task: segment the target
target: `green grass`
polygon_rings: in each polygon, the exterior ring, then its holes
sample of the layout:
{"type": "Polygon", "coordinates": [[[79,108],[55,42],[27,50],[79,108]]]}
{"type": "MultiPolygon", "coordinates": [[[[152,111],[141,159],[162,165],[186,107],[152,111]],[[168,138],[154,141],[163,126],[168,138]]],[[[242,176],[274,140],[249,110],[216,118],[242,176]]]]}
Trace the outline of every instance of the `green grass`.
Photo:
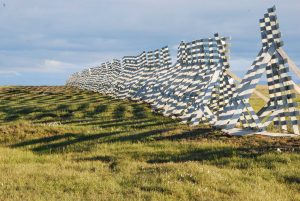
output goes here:
{"type": "MultiPolygon", "coordinates": [[[[189,127],[169,118],[153,113],[148,105],[117,99],[95,93],[63,87],[2,87],[0,93],[0,200],[268,200],[300,200],[300,138],[234,137],[228,136],[205,125],[189,127]],[[281,152],[275,151],[280,148],[281,152]]],[[[252,97],[252,103],[257,104],[256,109],[263,106],[252,97]]]]}

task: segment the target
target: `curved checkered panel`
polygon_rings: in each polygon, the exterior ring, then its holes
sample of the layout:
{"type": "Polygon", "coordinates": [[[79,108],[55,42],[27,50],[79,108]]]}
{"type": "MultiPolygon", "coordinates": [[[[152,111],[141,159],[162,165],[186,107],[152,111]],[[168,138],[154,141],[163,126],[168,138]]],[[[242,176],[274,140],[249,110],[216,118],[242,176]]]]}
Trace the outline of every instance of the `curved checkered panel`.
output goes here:
{"type": "Polygon", "coordinates": [[[184,122],[190,122],[195,125],[202,121],[207,121],[214,123],[218,111],[221,110],[224,104],[220,104],[228,95],[232,94],[231,90],[234,90],[234,81],[224,72],[229,68],[229,64],[227,60],[228,47],[227,38],[221,37],[220,38],[217,33],[214,38],[204,39],[186,43],[183,48],[183,43],[179,46],[178,61],[178,66],[181,66],[179,75],[174,79],[166,93],[170,96],[169,100],[164,100],[167,110],[163,113],[166,115],[175,115],[183,119],[184,122]],[[186,55],[183,59],[182,55],[186,55]]]}
{"type": "Polygon", "coordinates": [[[263,48],[267,48],[271,46],[271,45],[275,43],[277,47],[283,46],[283,43],[281,39],[281,33],[279,30],[279,25],[275,11],[276,11],[276,7],[274,5],[273,7],[268,9],[263,18],[259,20],[260,29],[261,33],[262,44],[263,48]]]}
{"type": "Polygon", "coordinates": [[[283,44],[275,11],[275,7],[271,7],[267,12],[261,20],[260,18],[260,25],[262,41],[262,48],[260,52],[242,81],[240,85],[220,115],[216,126],[223,128],[230,129],[236,126],[240,122],[243,127],[253,129],[264,130],[272,123],[274,127],[278,128],[283,132],[292,132],[299,135],[299,127],[300,123],[297,119],[299,116],[299,112],[297,108],[297,104],[294,100],[296,96],[293,88],[293,84],[290,76],[288,75],[289,67],[287,63],[287,58],[284,58],[280,53],[280,49],[283,44]],[[254,91],[257,84],[264,73],[266,74],[269,94],[269,99],[264,107],[256,114],[249,102],[250,97],[254,91]]]}
{"type": "Polygon", "coordinates": [[[235,87],[231,77],[224,72],[229,69],[228,56],[228,38],[221,37],[217,33],[214,37],[185,43],[181,43],[178,49],[178,55],[177,62],[171,66],[171,59],[168,47],[164,47],[153,51],[143,52],[136,56],[125,56],[122,60],[122,65],[117,61],[104,63],[99,67],[91,68],[83,71],[79,74],[76,74],[70,78],[68,84],[85,89],[113,95],[119,98],[131,98],[129,99],[144,101],[151,104],[154,110],[158,110],[167,116],[176,116],[186,122],[197,124],[201,121],[215,121],[217,112],[221,110],[227,100],[227,97],[231,95],[235,87]]]}
{"type": "Polygon", "coordinates": [[[207,122],[217,127],[230,129],[240,125],[249,129],[264,130],[271,124],[283,131],[299,134],[299,113],[295,99],[295,93],[293,89],[295,85],[288,74],[289,68],[287,61],[288,57],[281,48],[283,44],[275,11],[275,7],[271,7],[259,22],[262,42],[262,48],[248,71],[238,86],[233,79],[228,60],[229,56],[229,39],[215,34],[214,37],[187,42],[182,41],[178,48],[176,63],[172,65],[168,47],[142,53],[136,56],[124,56],[122,62],[115,60],[101,64],[99,67],[94,67],[72,75],[67,82],[67,85],[74,86],[84,89],[91,90],[121,98],[126,98],[146,102],[150,104],[154,110],[159,111],[165,115],[180,119],[184,122],[196,125],[200,122],[207,122]],[[269,98],[263,108],[257,114],[248,102],[263,74],[266,74],[269,94],[269,98]]]}

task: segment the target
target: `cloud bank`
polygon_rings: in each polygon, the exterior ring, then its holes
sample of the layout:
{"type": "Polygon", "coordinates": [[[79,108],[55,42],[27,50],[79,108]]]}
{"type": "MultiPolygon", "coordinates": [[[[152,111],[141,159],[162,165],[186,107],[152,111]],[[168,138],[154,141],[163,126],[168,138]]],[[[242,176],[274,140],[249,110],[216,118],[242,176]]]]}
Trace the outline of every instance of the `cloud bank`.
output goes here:
{"type": "Polygon", "coordinates": [[[167,45],[172,49],[172,58],[176,57],[176,47],[181,40],[190,41],[196,39],[210,37],[216,32],[232,38],[231,55],[231,62],[233,71],[242,76],[253,61],[261,46],[258,21],[269,6],[276,5],[286,52],[300,65],[300,28],[298,24],[300,0],[279,1],[273,0],[237,0],[223,1],[215,0],[207,1],[201,0],[175,1],[159,0],[65,0],[54,0],[50,1],[42,0],[3,0],[6,6],[0,6],[0,85],[62,85],[70,74],[85,67],[94,66],[102,62],[127,55],[137,55],[140,51],[155,49],[167,45]]]}

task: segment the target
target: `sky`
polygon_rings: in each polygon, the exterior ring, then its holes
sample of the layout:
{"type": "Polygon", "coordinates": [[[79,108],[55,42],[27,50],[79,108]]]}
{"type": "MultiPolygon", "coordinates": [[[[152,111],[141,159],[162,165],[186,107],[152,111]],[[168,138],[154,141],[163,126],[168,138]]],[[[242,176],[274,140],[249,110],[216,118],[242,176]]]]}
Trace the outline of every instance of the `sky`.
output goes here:
{"type": "MultiPolygon", "coordinates": [[[[128,0],[0,0],[0,85],[64,85],[69,76],[73,73],[88,67],[92,67],[115,58],[120,59],[124,56],[136,55],[143,51],[149,51],[168,45],[171,51],[171,55],[175,60],[178,43],[183,40],[187,42],[198,39],[212,37],[217,31],[220,35],[231,37],[230,60],[232,71],[240,76],[244,75],[258,53],[261,47],[259,27],[258,21],[270,6],[276,5],[279,23],[285,50],[298,66],[300,66],[300,0],[229,0],[225,1],[217,0],[128,0]]],[[[300,84],[300,79],[293,76],[293,79],[300,84]]]]}

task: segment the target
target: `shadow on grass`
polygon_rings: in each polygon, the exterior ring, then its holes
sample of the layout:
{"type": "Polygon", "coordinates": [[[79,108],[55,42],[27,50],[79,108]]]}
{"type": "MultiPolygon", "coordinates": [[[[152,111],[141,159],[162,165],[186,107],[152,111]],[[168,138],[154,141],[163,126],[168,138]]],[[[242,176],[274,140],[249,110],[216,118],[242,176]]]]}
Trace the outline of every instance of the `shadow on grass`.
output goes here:
{"type": "Polygon", "coordinates": [[[143,105],[134,104],[132,105],[133,111],[132,110],[134,118],[138,119],[147,118],[147,114],[145,108],[145,106],[143,105]]]}
{"type": "Polygon", "coordinates": [[[56,118],[59,116],[57,114],[50,112],[42,112],[44,113],[40,113],[35,116],[36,117],[30,118],[34,120],[37,119],[41,119],[49,117],[52,118],[56,118]]]}
{"type": "MultiPolygon", "coordinates": [[[[259,157],[269,152],[259,148],[258,149],[248,148],[222,147],[200,147],[198,148],[191,148],[191,150],[185,150],[180,153],[169,154],[167,153],[152,154],[146,163],[152,164],[165,163],[180,163],[194,161],[200,162],[206,164],[213,165],[221,168],[226,167],[234,168],[239,169],[246,169],[253,168],[258,166],[267,169],[274,169],[280,164],[286,165],[288,162],[284,160],[277,160],[276,156],[266,159],[260,159],[259,157]]],[[[290,181],[288,182],[299,182],[298,178],[289,178],[285,179],[290,181]]]]}
{"type": "Polygon", "coordinates": [[[84,103],[80,104],[80,105],[77,110],[80,111],[84,111],[88,108],[90,104],[88,103],[84,103]]]}
{"type": "Polygon", "coordinates": [[[82,134],[75,134],[69,133],[61,135],[57,135],[49,137],[45,137],[26,141],[18,143],[11,145],[12,148],[16,148],[25,147],[29,146],[32,151],[37,152],[59,152],[67,147],[71,145],[78,144],[78,147],[84,149],[88,146],[91,146],[91,144],[85,144],[86,142],[90,142],[94,144],[101,143],[129,142],[146,141],[152,136],[161,135],[165,132],[172,130],[170,129],[159,129],[157,130],[147,131],[135,134],[127,135],[123,135],[122,136],[123,132],[113,132],[97,134],[86,135],[82,134]]]}
{"type": "Polygon", "coordinates": [[[126,119],[118,119],[106,120],[101,117],[92,117],[92,119],[90,118],[73,119],[69,120],[68,119],[62,122],[62,124],[73,124],[83,126],[96,126],[106,128],[120,126],[129,125],[132,123],[137,123],[135,124],[150,122],[154,120],[152,120],[138,121],[130,118],[126,119]]]}
{"type": "MultiPolygon", "coordinates": [[[[156,129],[139,132],[130,133],[121,131],[96,134],[77,134],[69,133],[47,137],[29,140],[18,143],[11,145],[12,148],[28,147],[35,152],[59,152],[63,150],[67,147],[71,145],[77,144],[79,148],[73,147],[71,149],[86,149],[87,146],[91,146],[91,144],[107,143],[130,142],[136,142],[168,140],[176,140],[197,138],[204,135],[208,134],[211,130],[207,129],[199,129],[192,131],[174,135],[169,136],[165,134],[171,133],[174,128],[159,128],[161,129],[156,129]]],[[[123,123],[128,125],[128,122],[123,123]]]]}
{"type": "Polygon", "coordinates": [[[7,122],[11,121],[15,121],[24,117],[34,112],[41,112],[45,111],[40,108],[31,106],[26,106],[24,107],[3,107],[2,106],[1,111],[6,114],[5,115],[4,121],[8,121],[7,122]]]}
{"type": "Polygon", "coordinates": [[[300,177],[298,176],[288,176],[284,177],[284,180],[289,183],[298,184],[300,184],[300,177]]]}
{"type": "Polygon", "coordinates": [[[21,118],[21,115],[17,114],[11,114],[7,116],[4,118],[4,121],[8,122],[11,121],[15,121],[21,118]]]}
{"type": "Polygon", "coordinates": [[[56,110],[68,110],[68,107],[70,107],[66,104],[61,104],[57,106],[56,110]]]}
{"type": "Polygon", "coordinates": [[[164,163],[173,162],[177,163],[179,162],[196,161],[200,161],[200,162],[204,161],[219,160],[223,158],[230,158],[234,156],[236,152],[236,150],[232,148],[227,148],[224,147],[220,148],[200,148],[194,149],[178,154],[179,153],[173,154],[169,154],[165,153],[158,155],[154,156],[153,159],[148,160],[147,162],[150,163],[164,163]]]}
{"type": "MultiPolygon", "coordinates": [[[[178,153],[167,153],[163,152],[159,153],[155,153],[149,156],[148,157],[147,163],[151,164],[164,163],[180,163],[192,161],[195,161],[220,167],[227,167],[239,169],[247,169],[251,168],[260,167],[267,169],[276,169],[280,165],[286,165],[289,163],[289,159],[287,159],[283,156],[278,156],[274,151],[270,149],[266,146],[260,146],[256,147],[204,147],[193,147],[189,149],[185,149],[178,153]],[[275,153],[272,155],[267,155],[267,159],[263,156],[268,153],[275,153]]],[[[300,184],[300,178],[297,176],[293,176],[284,178],[286,182],[300,184]]]]}
{"type": "Polygon", "coordinates": [[[99,161],[103,162],[108,163],[115,161],[115,157],[109,156],[95,156],[93,157],[89,157],[76,159],[76,161],[99,161]]]}
{"type": "Polygon", "coordinates": [[[200,138],[208,138],[211,134],[211,136],[215,136],[217,131],[211,128],[198,128],[193,130],[182,132],[182,133],[166,136],[161,136],[156,138],[156,140],[194,140],[200,138]]]}
{"type": "Polygon", "coordinates": [[[78,144],[79,142],[79,152],[80,150],[84,150],[90,146],[92,145],[90,144],[84,144],[85,142],[89,142],[98,143],[98,141],[97,140],[122,133],[123,132],[112,132],[108,133],[94,134],[89,135],[79,134],[66,134],[53,136],[30,140],[19,143],[10,146],[13,148],[31,146],[34,148],[30,148],[32,151],[40,153],[46,153],[53,152],[57,153],[62,152],[66,148],[71,145],[78,144]],[[60,141],[58,142],[55,141],[60,141]]]}
{"type": "MultiPolygon", "coordinates": [[[[88,123],[84,123],[80,125],[83,125],[87,126],[92,125],[96,125],[103,128],[118,127],[127,126],[141,127],[145,127],[149,124],[151,123],[155,123],[154,120],[148,119],[150,120],[144,120],[140,121],[127,119],[118,119],[111,121],[107,123],[107,121],[103,121],[88,123]]],[[[159,125],[161,125],[161,123],[156,123],[159,125]]]]}
{"type": "Polygon", "coordinates": [[[146,124],[141,124],[133,125],[132,127],[136,129],[142,129],[158,126],[168,126],[173,124],[174,125],[177,123],[172,120],[168,121],[156,122],[154,120],[150,120],[152,121],[148,121],[150,122],[146,124]]]}
{"type": "Polygon", "coordinates": [[[126,135],[124,136],[120,136],[116,138],[107,141],[105,141],[110,143],[119,142],[138,142],[152,140],[150,141],[154,140],[156,135],[162,135],[166,132],[173,130],[171,129],[156,129],[158,130],[153,130],[139,133],[135,134],[126,135]]]}
{"type": "Polygon", "coordinates": [[[98,115],[105,112],[106,110],[107,112],[108,106],[106,105],[98,105],[95,109],[92,114],[95,116],[96,115],[98,115]]]}
{"type": "Polygon", "coordinates": [[[120,121],[121,120],[107,120],[109,121],[104,120],[101,118],[97,118],[93,117],[93,120],[84,118],[78,119],[67,120],[61,123],[64,124],[68,124],[83,125],[87,125],[100,126],[98,125],[102,123],[104,124],[108,123],[112,123],[120,121]]]}
{"type": "MultiPolygon", "coordinates": [[[[277,163],[288,163],[288,160],[283,159],[277,156],[276,148],[278,146],[271,143],[263,143],[254,146],[250,144],[248,146],[244,145],[244,147],[227,146],[213,147],[199,146],[198,148],[197,146],[184,149],[179,153],[178,152],[174,153],[161,152],[152,154],[150,154],[150,158],[146,161],[151,164],[156,163],[170,163],[168,162],[179,163],[193,161],[203,162],[208,161],[210,164],[218,166],[230,166],[242,169],[250,168],[252,165],[252,163],[244,159],[256,160],[262,167],[266,168],[271,169],[275,168],[277,163]],[[276,154],[266,160],[257,158],[260,156],[272,152],[276,154]]],[[[233,136],[229,136],[219,133],[215,130],[210,128],[199,128],[191,131],[188,131],[173,135],[160,135],[153,138],[155,141],[164,140],[196,140],[200,139],[209,140],[228,140],[233,136]]],[[[291,177],[285,178],[286,181],[292,183],[300,183],[300,178],[295,176],[291,177]]],[[[298,152],[299,150],[292,149],[294,153],[298,152]]]]}
{"type": "Polygon", "coordinates": [[[124,118],[125,114],[126,108],[125,106],[121,104],[122,105],[119,105],[114,109],[113,114],[113,118],[117,119],[121,119],[124,118]]]}
{"type": "Polygon", "coordinates": [[[68,138],[77,136],[74,134],[66,133],[68,134],[58,135],[47,137],[36,139],[26,141],[15,144],[10,147],[14,148],[19,147],[23,147],[27,146],[32,145],[43,143],[51,143],[51,142],[59,140],[68,138]]]}

